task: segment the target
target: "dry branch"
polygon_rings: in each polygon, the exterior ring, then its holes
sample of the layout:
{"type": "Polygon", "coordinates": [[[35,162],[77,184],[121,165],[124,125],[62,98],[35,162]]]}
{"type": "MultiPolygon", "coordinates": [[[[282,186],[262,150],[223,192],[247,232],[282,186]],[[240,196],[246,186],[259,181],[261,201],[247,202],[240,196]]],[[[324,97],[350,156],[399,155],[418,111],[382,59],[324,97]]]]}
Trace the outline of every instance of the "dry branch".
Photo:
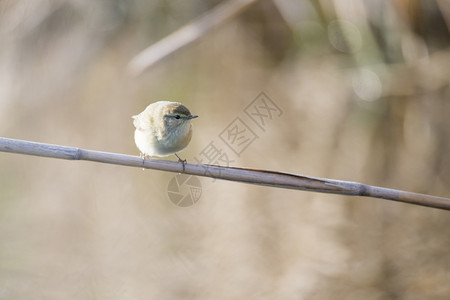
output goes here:
{"type": "MultiPolygon", "coordinates": [[[[239,182],[283,188],[345,195],[373,197],[430,207],[450,210],[450,199],[446,198],[379,187],[353,182],[319,178],[281,172],[241,168],[226,167],[210,165],[186,163],[184,173],[194,175],[239,182]]],[[[0,137],[0,151],[38,156],[72,160],[82,160],[151,169],[180,173],[184,171],[181,163],[163,160],[145,159],[135,156],[82,149],[78,148],[19,140],[0,137]]]]}

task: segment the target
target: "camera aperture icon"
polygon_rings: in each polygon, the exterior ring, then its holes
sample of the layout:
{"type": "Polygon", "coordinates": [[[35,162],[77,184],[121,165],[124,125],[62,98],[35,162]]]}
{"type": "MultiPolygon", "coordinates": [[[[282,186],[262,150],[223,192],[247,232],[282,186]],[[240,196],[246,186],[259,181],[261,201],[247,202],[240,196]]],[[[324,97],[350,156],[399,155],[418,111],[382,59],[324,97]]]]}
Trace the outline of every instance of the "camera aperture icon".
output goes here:
{"type": "Polygon", "coordinates": [[[168,186],[168,196],[172,203],[180,207],[188,207],[193,205],[200,199],[202,192],[202,188],[200,180],[196,176],[183,174],[177,174],[169,181],[168,186]]]}

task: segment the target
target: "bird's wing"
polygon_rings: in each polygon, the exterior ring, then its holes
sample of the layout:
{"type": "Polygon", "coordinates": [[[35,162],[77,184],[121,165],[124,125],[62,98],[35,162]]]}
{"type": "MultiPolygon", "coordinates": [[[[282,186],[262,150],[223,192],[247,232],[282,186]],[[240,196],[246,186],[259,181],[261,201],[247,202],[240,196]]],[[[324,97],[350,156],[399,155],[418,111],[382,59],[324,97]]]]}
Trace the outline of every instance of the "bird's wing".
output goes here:
{"type": "Polygon", "coordinates": [[[145,111],[141,113],[131,117],[134,119],[133,122],[133,123],[137,130],[142,130],[140,131],[148,130],[152,128],[152,119],[148,112],[145,111]]]}

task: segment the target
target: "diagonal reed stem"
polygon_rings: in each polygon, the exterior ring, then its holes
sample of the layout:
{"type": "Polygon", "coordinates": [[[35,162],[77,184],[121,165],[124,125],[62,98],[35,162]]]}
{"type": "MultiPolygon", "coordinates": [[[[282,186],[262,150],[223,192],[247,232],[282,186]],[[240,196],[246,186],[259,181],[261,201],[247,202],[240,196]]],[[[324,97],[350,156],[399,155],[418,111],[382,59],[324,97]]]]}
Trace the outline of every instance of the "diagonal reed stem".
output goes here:
{"type": "MultiPolygon", "coordinates": [[[[282,188],[356,196],[363,196],[379,198],[412,204],[450,210],[450,199],[446,198],[385,188],[354,182],[312,177],[288,173],[273,171],[242,168],[226,167],[211,165],[186,163],[184,173],[194,175],[238,182],[282,188]]],[[[183,165],[178,162],[150,159],[143,159],[137,156],[89,150],[79,148],[26,141],[0,137],[0,151],[22,154],[72,160],[82,160],[165,171],[180,173],[183,172],[183,165]]]]}
{"type": "Polygon", "coordinates": [[[171,54],[203,37],[209,32],[238,15],[246,9],[260,0],[228,0],[221,3],[197,19],[186,25],[159,41],[151,45],[135,56],[128,65],[128,71],[131,76],[136,77],[140,75],[147,69],[171,54]]]}

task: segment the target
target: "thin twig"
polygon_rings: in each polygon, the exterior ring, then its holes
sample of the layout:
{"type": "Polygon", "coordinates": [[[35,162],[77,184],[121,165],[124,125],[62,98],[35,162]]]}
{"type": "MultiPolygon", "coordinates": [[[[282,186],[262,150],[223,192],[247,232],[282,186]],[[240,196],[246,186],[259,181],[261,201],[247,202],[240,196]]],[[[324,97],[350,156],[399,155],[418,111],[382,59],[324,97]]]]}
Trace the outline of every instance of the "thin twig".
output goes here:
{"type": "MultiPolygon", "coordinates": [[[[430,207],[450,210],[450,199],[446,198],[379,187],[353,182],[319,178],[281,172],[240,168],[226,167],[210,165],[186,163],[184,173],[188,174],[238,182],[282,188],[356,196],[367,196],[430,207]]],[[[145,159],[135,156],[81,149],[79,148],[32,142],[0,137],[0,151],[38,156],[72,160],[82,160],[151,169],[180,173],[183,172],[183,163],[163,160],[145,159]]]]}
{"type": "Polygon", "coordinates": [[[230,0],[222,3],[217,6],[198,19],[188,24],[147,48],[134,57],[128,65],[128,70],[131,75],[136,77],[143,73],[146,69],[179,49],[197,40],[213,29],[231,19],[259,0],[230,0]]]}

